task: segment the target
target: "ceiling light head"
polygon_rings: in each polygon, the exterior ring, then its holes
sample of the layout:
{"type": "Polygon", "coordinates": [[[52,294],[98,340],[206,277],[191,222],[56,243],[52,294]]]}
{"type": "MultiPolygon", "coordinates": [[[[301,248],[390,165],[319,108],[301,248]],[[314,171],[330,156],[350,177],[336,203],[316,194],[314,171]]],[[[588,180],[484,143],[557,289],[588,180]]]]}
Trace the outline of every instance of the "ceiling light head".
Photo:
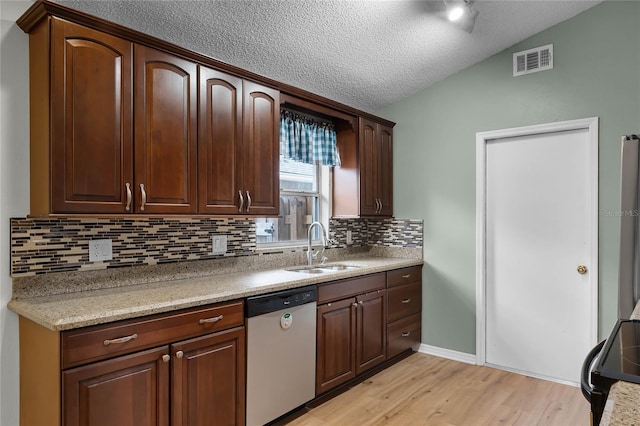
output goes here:
{"type": "Polygon", "coordinates": [[[457,4],[447,9],[447,13],[448,19],[453,22],[457,21],[463,16],[464,12],[463,6],[458,4],[457,4]]]}
{"type": "Polygon", "coordinates": [[[473,0],[443,0],[445,4],[447,12],[447,16],[450,21],[457,23],[459,27],[468,32],[471,33],[473,30],[478,12],[473,6],[473,0]]]}

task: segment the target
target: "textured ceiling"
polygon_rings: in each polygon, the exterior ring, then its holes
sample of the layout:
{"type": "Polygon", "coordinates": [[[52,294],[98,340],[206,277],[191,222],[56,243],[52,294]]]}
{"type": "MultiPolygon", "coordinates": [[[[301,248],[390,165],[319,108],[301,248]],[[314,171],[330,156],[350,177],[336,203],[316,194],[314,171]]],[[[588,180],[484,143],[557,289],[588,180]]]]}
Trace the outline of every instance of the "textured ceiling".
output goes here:
{"type": "Polygon", "coordinates": [[[540,31],[578,14],[601,2],[581,0],[563,1],[520,0],[500,1],[479,0],[473,5],[479,12],[474,30],[470,35],[445,19],[443,1],[299,0],[167,1],[95,0],[91,1],[57,0],[57,2],[157,37],[253,72],[318,94],[371,113],[413,94],[540,31]]]}

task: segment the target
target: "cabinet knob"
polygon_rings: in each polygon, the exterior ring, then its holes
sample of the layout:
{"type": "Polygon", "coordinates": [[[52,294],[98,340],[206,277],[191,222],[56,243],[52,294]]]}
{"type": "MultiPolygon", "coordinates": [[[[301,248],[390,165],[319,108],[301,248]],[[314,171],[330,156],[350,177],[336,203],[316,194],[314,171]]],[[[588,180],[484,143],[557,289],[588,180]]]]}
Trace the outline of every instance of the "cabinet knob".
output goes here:
{"type": "Polygon", "coordinates": [[[358,304],[357,303],[353,303],[353,305],[352,306],[357,308],[358,306],[358,304]]]}
{"type": "Polygon", "coordinates": [[[167,354],[166,354],[162,356],[162,360],[164,363],[168,363],[170,360],[170,356],[167,354]]]}
{"type": "Polygon", "coordinates": [[[184,355],[183,351],[177,351],[175,355],[176,357],[180,359],[183,358],[184,355]]]}
{"type": "Polygon", "coordinates": [[[364,302],[362,300],[358,302],[360,303],[358,304],[363,305],[364,302]]]}

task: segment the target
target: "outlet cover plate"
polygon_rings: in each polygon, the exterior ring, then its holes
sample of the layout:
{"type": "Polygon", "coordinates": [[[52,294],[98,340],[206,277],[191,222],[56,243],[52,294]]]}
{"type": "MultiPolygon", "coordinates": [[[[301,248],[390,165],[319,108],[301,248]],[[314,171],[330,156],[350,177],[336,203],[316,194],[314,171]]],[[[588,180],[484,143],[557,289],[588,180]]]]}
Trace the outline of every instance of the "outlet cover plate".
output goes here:
{"type": "Polygon", "coordinates": [[[98,239],[94,240],[89,240],[89,262],[103,261],[107,261],[112,260],[113,256],[112,251],[112,239],[98,239]]]}
{"type": "Polygon", "coordinates": [[[211,236],[212,242],[212,250],[210,254],[225,254],[227,251],[227,235],[213,235],[211,236]]]}

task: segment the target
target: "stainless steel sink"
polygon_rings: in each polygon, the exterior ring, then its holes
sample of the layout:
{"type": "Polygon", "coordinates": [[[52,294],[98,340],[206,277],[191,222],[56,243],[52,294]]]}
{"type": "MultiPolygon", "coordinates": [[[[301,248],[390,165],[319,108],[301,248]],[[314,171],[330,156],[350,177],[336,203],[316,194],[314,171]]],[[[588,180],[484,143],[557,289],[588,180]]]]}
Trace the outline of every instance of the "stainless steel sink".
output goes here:
{"type": "Polygon", "coordinates": [[[341,271],[355,269],[359,268],[359,266],[339,264],[333,264],[331,265],[315,265],[306,267],[302,267],[287,269],[289,271],[302,273],[313,274],[318,274],[336,271],[341,271]]]}
{"type": "Polygon", "coordinates": [[[327,270],[314,267],[310,268],[304,268],[292,269],[288,269],[288,271],[303,273],[312,274],[318,274],[328,272],[327,270]]]}
{"type": "Polygon", "coordinates": [[[335,264],[333,265],[321,265],[317,266],[317,268],[338,271],[356,269],[360,267],[352,265],[335,264]]]}

